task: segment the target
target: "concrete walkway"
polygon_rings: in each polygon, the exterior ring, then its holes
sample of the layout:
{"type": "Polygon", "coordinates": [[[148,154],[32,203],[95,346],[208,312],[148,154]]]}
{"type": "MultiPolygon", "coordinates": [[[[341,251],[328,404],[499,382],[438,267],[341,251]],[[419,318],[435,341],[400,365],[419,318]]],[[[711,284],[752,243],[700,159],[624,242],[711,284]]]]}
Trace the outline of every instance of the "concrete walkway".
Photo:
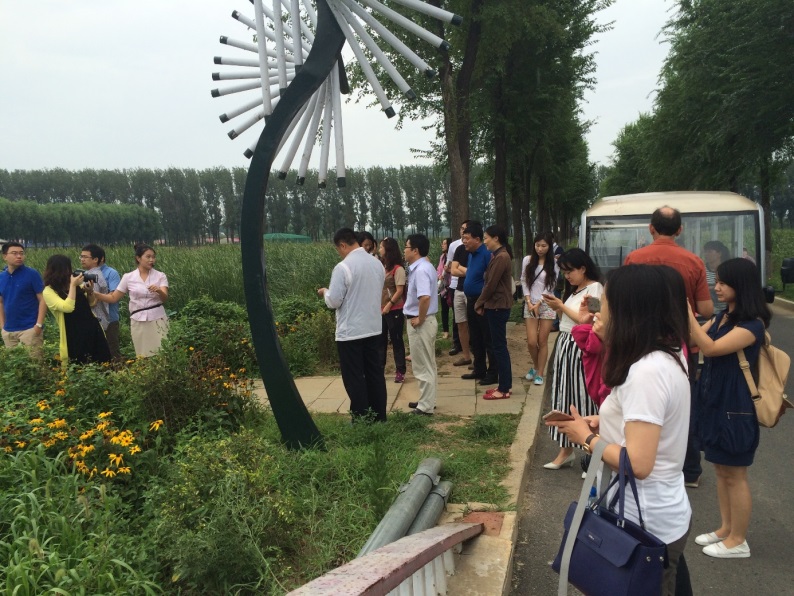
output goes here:
{"type": "MultiPolygon", "coordinates": [[[[512,556],[518,528],[516,512],[539,426],[544,386],[537,386],[525,380],[523,376],[530,367],[525,328],[523,323],[508,323],[508,345],[514,377],[511,399],[487,401],[482,399],[483,391],[493,386],[482,387],[473,380],[464,380],[459,377],[468,371],[467,367],[454,367],[451,362],[459,357],[449,357],[446,352],[436,358],[439,373],[436,414],[469,417],[477,415],[509,413],[521,415],[510,453],[511,471],[502,482],[509,494],[508,512],[496,505],[484,503],[450,503],[440,522],[468,521],[485,523],[485,534],[466,543],[456,563],[456,574],[448,579],[448,594],[467,596],[495,596],[509,592],[512,569],[512,556]]],[[[349,401],[340,376],[297,378],[295,383],[309,410],[313,412],[348,414],[349,401]]],[[[387,369],[388,411],[409,411],[408,402],[418,401],[418,382],[412,377],[410,364],[403,384],[393,383],[393,360],[389,354],[387,369]]],[[[254,390],[263,402],[267,403],[267,394],[259,380],[254,390]]],[[[557,335],[553,332],[549,339],[549,354],[557,335]]]]}

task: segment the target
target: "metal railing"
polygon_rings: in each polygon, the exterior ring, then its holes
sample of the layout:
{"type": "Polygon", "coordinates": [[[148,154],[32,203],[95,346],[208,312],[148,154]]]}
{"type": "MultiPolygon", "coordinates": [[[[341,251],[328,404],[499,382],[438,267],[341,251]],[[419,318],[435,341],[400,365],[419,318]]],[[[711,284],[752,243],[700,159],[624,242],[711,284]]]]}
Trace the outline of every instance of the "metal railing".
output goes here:
{"type": "Polygon", "coordinates": [[[455,523],[436,527],[397,540],[337,568],[291,592],[287,596],[374,596],[378,595],[427,596],[443,595],[447,592],[446,577],[454,573],[454,552],[460,552],[462,542],[482,534],[484,527],[481,523],[455,523]]]}

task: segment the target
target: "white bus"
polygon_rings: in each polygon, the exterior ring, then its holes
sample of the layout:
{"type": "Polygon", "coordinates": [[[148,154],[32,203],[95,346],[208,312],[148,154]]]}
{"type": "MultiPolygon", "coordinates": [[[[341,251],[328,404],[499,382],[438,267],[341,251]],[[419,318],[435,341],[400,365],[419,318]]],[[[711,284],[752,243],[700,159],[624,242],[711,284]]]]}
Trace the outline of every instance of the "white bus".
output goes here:
{"type": "Polygon", "coordinates": [[[579,244],[595,261],[604,273],[621,265],[631,251],[649,244],[653,241],[648,228],[652,214],[657,208],[667,205],[681,211],[683,230],[677,240],[678,244],[697,255],[703,255],[705,243],[712,241],[721,242],[727,250],[727,257],[747,257],[757,264],[760,274],[759,282],[764,285],[766,281],[764,220],[762,207],[752,200],[731,192],[682,191],[633,194],[606,197],[599,200],[582,214],[579,244]]]}

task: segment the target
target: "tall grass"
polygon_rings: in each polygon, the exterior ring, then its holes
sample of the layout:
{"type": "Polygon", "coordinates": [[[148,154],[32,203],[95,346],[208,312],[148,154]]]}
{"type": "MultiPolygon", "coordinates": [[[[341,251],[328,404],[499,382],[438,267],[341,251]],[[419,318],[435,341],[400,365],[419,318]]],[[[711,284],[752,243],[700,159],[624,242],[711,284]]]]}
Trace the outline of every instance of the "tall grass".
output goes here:
{"type": "MultiPolygon", "coordinates": [[[[169,309],[180,310],[189,300],[206,295],[216,302],[225,301],[245,305],[240,245],[215,245],[197,247],[156,247],[157,259],[156,268],[167,275],[169,282],[169,309]]],[[[340,260],[331,243],[289,244],[268,242],[265,246],[267,280],[271,298],[279,299],[291,296],[316,296],[317,287],[327,286],[333,268],[340,260]]],[[[26,263],[43,273],[48,258],[54,254],[66,254],[71,258],[74,267],[79,267],[79,247],[68,249],[31,249],[27,251],[26,263]]],[[[136,268],[133,250],[128,247],[108,247],[107,252],[107,262],[122,274],[136,268]]]]}

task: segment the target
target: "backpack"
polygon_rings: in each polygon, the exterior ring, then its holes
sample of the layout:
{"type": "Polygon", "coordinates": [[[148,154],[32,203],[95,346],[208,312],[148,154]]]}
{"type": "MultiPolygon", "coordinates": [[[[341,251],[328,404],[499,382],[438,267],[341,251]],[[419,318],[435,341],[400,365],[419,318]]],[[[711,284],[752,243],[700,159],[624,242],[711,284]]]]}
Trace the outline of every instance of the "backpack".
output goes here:
{"type": "Polygon", "coordinates": [[[769,333],[765,333],[765,341],[759,352],[757,368],[757,384],[753,378],[743,350],[737,352],[740,367],[743,372],[754,403],[758,421],[760,425],[769,428],[774,427],[788,408],[794,408],[794,404],[787,399],[785,389],[791,361],[790,357],[783,351],[771,345],[771,339],[769,333]]]}

